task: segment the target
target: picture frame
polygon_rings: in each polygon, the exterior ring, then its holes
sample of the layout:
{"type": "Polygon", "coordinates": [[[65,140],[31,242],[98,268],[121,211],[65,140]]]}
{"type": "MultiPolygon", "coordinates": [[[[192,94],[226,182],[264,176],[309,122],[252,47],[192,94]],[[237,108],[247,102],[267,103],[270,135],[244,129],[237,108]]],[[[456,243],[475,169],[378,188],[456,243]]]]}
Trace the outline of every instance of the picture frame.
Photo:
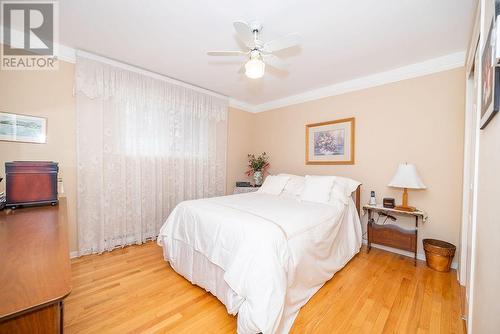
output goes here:
{"type": "Polygon", "coordinates": [[[38,143],[42,144],[46,143],[47,119],[43,117],[38,117],[29,115],[19,114],[0,112],[0,141],[20,142],[29,143],[38,143]]]}
{"type": "Polygon", "coordinates": [[[355,163],[355,117],[317,123],[305,125],[306,134],[305,137],[306,152],[305,163],[308,165],[351,165],[355,163]]]}
{"type": "Polygon", "coordinates": [[[493,32],[495,25],[494,18],[491,23],[481,57],[482,64],[481,67],[481,104],[480,129],[484,129],[495,115],[497,114],[500,108],[500,95],[498,91],[500,87],[500,69],[495,66],[494,62],[495,58],[494,53],[495,47],[493,37],[494,33],[493,32]]]}

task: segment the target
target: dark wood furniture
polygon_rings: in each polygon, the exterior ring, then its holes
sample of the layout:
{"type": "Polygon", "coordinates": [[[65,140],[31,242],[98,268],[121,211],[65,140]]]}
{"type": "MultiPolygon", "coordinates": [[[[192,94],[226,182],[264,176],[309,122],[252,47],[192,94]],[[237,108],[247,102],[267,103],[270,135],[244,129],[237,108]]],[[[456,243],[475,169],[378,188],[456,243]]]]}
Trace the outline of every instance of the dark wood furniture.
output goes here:
{"type": "Polygon", "coordinates": [[[368,222],[367,226],[368,242],[367,252],[370,252],[372,242],[373,243],[413,252],[414,254],[415,265],[416,265],[417,255],[418,226],[419,218],[424,221],[427,215],[422,211],[417,210],[412,212],[400,210],[393,208],[386,208],[380,205],[364,205],[363,209],[368,211],[368,222]],[[415,217],[415,229],[405,229],[394,224],[377,224],[373,218],[373,213],[381,213],[379,212],[395,215],[403,215],[415,217]]]}
{"type": "Polygon", "coordinates": [[[354,191],[352,195],[355,205],[356,209],[358,213],[358,216],[361,217],[360,204],[361,190],[361,186],[363,185],[360,185],[356,188],[355,193],[354,191]]]}
{"type": "Polygon", "coordinates": [[[0,333],[63,333],[63,300],[71,292],[70,279],[71,275],[66,220],[67,215],[65,198],[61,198],[58,206],[51,206],[26,208],[15,210],[5,210],[0,213],[0,333]]]}
{"type": "Polygon", "coordinates": [[[6,182],[6,206],[14,208],[26,205],[37,205],[50,204],[55,205],[57,202],[57,190],[58,164],[54,162],[34,161],[15,161],[15,162],[5,162],[6,182]]]}

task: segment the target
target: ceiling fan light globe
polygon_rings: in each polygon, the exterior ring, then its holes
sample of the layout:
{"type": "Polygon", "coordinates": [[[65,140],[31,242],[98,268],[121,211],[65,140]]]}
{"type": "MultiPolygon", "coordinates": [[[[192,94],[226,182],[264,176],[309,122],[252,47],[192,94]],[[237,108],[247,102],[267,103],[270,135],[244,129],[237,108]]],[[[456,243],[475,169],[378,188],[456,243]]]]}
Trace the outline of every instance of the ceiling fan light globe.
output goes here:
{"type": "Polygon", "coordinates": [[[253,79],[257,79],[263,77],[265,70],[265,63],[261,60],[257,58],[253,58],[248,61],[245,65],[245,75],[249,78],[253,79]]]}

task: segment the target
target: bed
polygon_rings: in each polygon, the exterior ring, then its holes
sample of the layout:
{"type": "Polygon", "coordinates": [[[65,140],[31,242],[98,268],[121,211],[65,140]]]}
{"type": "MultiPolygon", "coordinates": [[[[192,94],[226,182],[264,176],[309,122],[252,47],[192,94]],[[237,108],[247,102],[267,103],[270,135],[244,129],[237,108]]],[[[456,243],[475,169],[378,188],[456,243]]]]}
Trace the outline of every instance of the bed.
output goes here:
{"type": "Polygon", "coordinates": [[[172,268],[191,282],[211,292],[226,306],[228,313],[238,315],[237,326],[238,333],[288,333],[300,309],[335,273],[346,265],[360,250],[362,237],[359,213],[360,183],[348,198],[333,194],[328,204],[299,200],[296,195],[272,194],[257,192],[196,200],[182,202],[174,209],[161,229],[158,238],[158,244],[163,247],[164,259],[169,262],[172,268]]]}

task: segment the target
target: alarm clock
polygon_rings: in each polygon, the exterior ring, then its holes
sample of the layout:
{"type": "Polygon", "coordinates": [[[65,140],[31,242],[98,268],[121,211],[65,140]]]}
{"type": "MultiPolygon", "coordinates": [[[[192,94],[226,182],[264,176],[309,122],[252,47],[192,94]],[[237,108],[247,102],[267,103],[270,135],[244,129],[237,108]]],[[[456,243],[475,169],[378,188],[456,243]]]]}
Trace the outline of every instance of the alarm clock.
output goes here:
{"type": "Polygon", "coordinates": [[[383,198],[383,207],[388,208],[394,208],[395,206],[395,199],[393,198],[383,198]]]}

